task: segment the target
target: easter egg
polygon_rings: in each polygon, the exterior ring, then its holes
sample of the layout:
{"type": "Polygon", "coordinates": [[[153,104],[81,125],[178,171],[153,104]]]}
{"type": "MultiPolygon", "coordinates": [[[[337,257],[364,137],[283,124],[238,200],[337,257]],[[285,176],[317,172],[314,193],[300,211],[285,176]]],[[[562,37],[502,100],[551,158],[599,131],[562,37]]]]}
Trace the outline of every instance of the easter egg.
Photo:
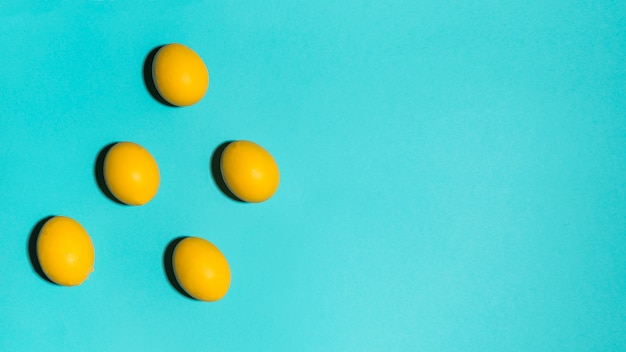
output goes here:
{"type": "Polygon", "coordinates": [[[196,237],[188,237],[181,240],[174,249],[172,256],[172,264],[174,273],[177,281],[183,290],[192,297],[198,300],[210,302],[219,300],[226,294],[230,286],[231,276],[229,265],[225,257],[217,247],[210,242],[204,239],[196,237]]]}
{"type": "Polygon", "coordinates": [[[158,190],[160,182],[160,175],[158,165],[152,155],[144,148],[136,143],[128,142],[121,142],[113,145],[106,153],[103,164],[103,173],[105,184],[113,196],[121,202],[130,205],[143,205],[149,202],[156,194],[158,190]]]}
{"type": "Polygon", "coordinates": [[[202,99],[208,89],[209,81],[209,76],[208,71],[203,61],[197,53],[185,45],[175,43],[165,45],[158,50],[154,57],[152,64],[152,76],[156,89],[161,97],[169,103],[176,106],[187,106],[195,104],[202,99]]]}
{"type": "Polygon", "coordinates": [[[62,216],[55,216],[46,221],[39,232],[36,243],[36,251],[39,264],[46,277],[55,283],[64,286],[77,286],[84,282],[93,271],[95,258],[95,251],[90,237],[80,223],[68,217],[62,216]]]}
{"type": "Polygon", "coordinates": [[[233,142],[227,145],[221,156],[220,163],[220,168],[223,180],[230,191],[237,197],[243,201],[248,202],[262,202],[270,198],[276,191],[278,187],[280,179],[280,174],[277,164],[272,155],[258,144],[248,141],[241,140],[233,142]]]}

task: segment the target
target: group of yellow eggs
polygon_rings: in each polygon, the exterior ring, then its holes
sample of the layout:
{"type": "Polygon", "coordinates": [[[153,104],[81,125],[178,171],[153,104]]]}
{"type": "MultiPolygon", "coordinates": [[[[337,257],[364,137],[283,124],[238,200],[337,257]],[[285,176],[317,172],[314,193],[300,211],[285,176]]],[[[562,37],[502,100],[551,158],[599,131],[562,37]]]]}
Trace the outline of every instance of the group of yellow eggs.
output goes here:
{"type": "MultiPolygon", "coordinates": [[[[46,220],[36,235],[36,265],[50,281],[63,286],[76,286],[82,284],[94,269],[95,251],[89,234],[76,220],[64,216],[55,216],[46,220]]],[[[205,239],[194,237],[186,237],[176,243],[171,260],[174,276],[181,289],[191,297],[203,301],[215,301],[221,299],[230,287],[231,275],[227,260],[217,247],[205,239]]],[[[107,150],[103,160],[102,173],[106,188],[116,200],[127,205],[140,206],[149,202],[157,193],[161,181],[157,162],[145,148],[132,142],[121,142],[113,145],[107,150]]],[[[277,190],[280,176],[276,162],[269,152],[253,142],[241,140],[229,143],[222,152],[219,162],[221,176],[227,188],[238,199],[245,202],[262,202],[270,198],[277,190]]],[[[180,44],[168,44],[158,49],[151,64],[153,83],[158,93],[166,102],[175,106],[190,106],[201,100],[208,89],[209,79],[208,71],[203,61],[192,49],[180,44]]]]}

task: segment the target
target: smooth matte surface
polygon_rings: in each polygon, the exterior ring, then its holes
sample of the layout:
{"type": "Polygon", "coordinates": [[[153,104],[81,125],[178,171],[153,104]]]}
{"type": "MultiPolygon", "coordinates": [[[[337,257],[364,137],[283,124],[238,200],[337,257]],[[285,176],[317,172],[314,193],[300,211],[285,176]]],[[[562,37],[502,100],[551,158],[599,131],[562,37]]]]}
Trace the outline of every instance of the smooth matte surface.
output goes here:
{"type": "Polygon", "coordinates": [[[112,1],[51,2],[10,0],[0,3],[0,268],[0,351],[617,351],[626,349],[626,1],[314,1],[160,1],[142,2],[112,1]],[[91,235],[96,251],[95,271],[80,288],[54,286],[37,275],[29,262],[27,243],[31,230],[43,217],[58,214],[76,218],[91,235]],[[211,154],[222,142],[240,139],[254,140],[275,156],[281,171],[281,185],[273,198],[262,204],[237,203],[221,193],[211,177],[211,154]],[[162,266],[167,243],[180,236],[202,236],[218,246],[231,264],[232,285],[225,299],[215,303],[194,302],[171,287],[162,266]],[[154,199],[143,208],[118,205],[101,193],[93,173],[98,151],[115,141],[135,141],[148,149],[160,165],[162,186],[154,199]],[[172,42],[186,43],[204,59],[212,79],[206,98],[190,108],[172,108],[157,102],[147,90],[142,75],[144,59],[155,47],[172,42]]]}

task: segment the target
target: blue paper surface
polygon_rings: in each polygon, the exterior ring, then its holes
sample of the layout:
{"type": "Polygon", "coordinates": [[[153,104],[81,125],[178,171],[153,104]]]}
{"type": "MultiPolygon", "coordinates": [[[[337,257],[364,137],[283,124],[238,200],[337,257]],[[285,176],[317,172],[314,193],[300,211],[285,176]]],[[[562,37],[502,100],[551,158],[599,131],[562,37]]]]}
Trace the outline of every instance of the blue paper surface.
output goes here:
{"type": "Polygon", "coordinates": [[[97,1],[53,2],[9,0],[0,4],[0,279],[0,351],[617,351],[626,349],[626,17],[626,3],[614,1],[577,2],[541,1],[263,1],[219,2],[211,1],[97,1]],[[33,271],[26,248],[30,233],[37,222],[49,215],[67,215],[79,221],[91,235],[96,251],[95,271],[82,286],[70,288],[51,285],[33,271]],[[216,244],[230,261],[233,285],[223,300],[209,304],[184,298],[167,282],[162,259],[168,243],[179,236],[200,236],[216,244]],[[255,141],[273,154],[282,172],[278,193],[264,204],[242,204],[225,197],[213,181],[210,164],[213,152],[222,142],[241,139],[255,141]],[[159,163],[162,184],[156,197],[144,207],[121,206],[101,194],[93,168],[100,149],[115,141],[133,141],[147,148],[159,163]],[[162,105],[147,92],[142,73],[145,58],[154,47],[173,42],[187,44],[203,58],[210,72],[210,87],[204,99],[193,107],[175,108],[162,105]]]}

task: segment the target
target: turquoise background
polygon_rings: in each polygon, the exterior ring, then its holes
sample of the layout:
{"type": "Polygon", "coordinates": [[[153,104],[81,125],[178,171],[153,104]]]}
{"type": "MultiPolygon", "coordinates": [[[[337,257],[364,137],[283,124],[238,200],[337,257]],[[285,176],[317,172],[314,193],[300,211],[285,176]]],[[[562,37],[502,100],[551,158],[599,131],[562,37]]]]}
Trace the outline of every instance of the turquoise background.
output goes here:
{"type": "Polygon", "coordinates": [[[217,1],[9,1],[0,3],[0,269],[0,351],[626,351],[626,2],[622,1],[217,1]],[[33,271],[26,248],[30,232],[41,218],[56,214],[74,217],[90,232],[96,249],[96,270],[81,287],[68,288],[49,284],[33,271]],[[230,260],[233,284],[224,300],[209,304],[184,298],[167,282],[162,259],[167,244],[178,236],[199,236],[214,242],[230,260]],[[222,194],[211,176],[210,159],[218,145],[232,139],[254,140],[272,153],[280,166],[282,181],[276,196],[262,204],[240,204],[222,194]],[[201,55],[208,67],[212,83],[205,98],[195,106],[177,109],[160,104],[147,91],[141,72],[145,58],[154,47],[173,42],[185,43],[201,55]],[[162,180],[158,195],[144,207],[128,207],[112,202],[98,189],[93,166],[100,150],[114,141],[133,141],[146,147],[159,163],[162,180]]]}

